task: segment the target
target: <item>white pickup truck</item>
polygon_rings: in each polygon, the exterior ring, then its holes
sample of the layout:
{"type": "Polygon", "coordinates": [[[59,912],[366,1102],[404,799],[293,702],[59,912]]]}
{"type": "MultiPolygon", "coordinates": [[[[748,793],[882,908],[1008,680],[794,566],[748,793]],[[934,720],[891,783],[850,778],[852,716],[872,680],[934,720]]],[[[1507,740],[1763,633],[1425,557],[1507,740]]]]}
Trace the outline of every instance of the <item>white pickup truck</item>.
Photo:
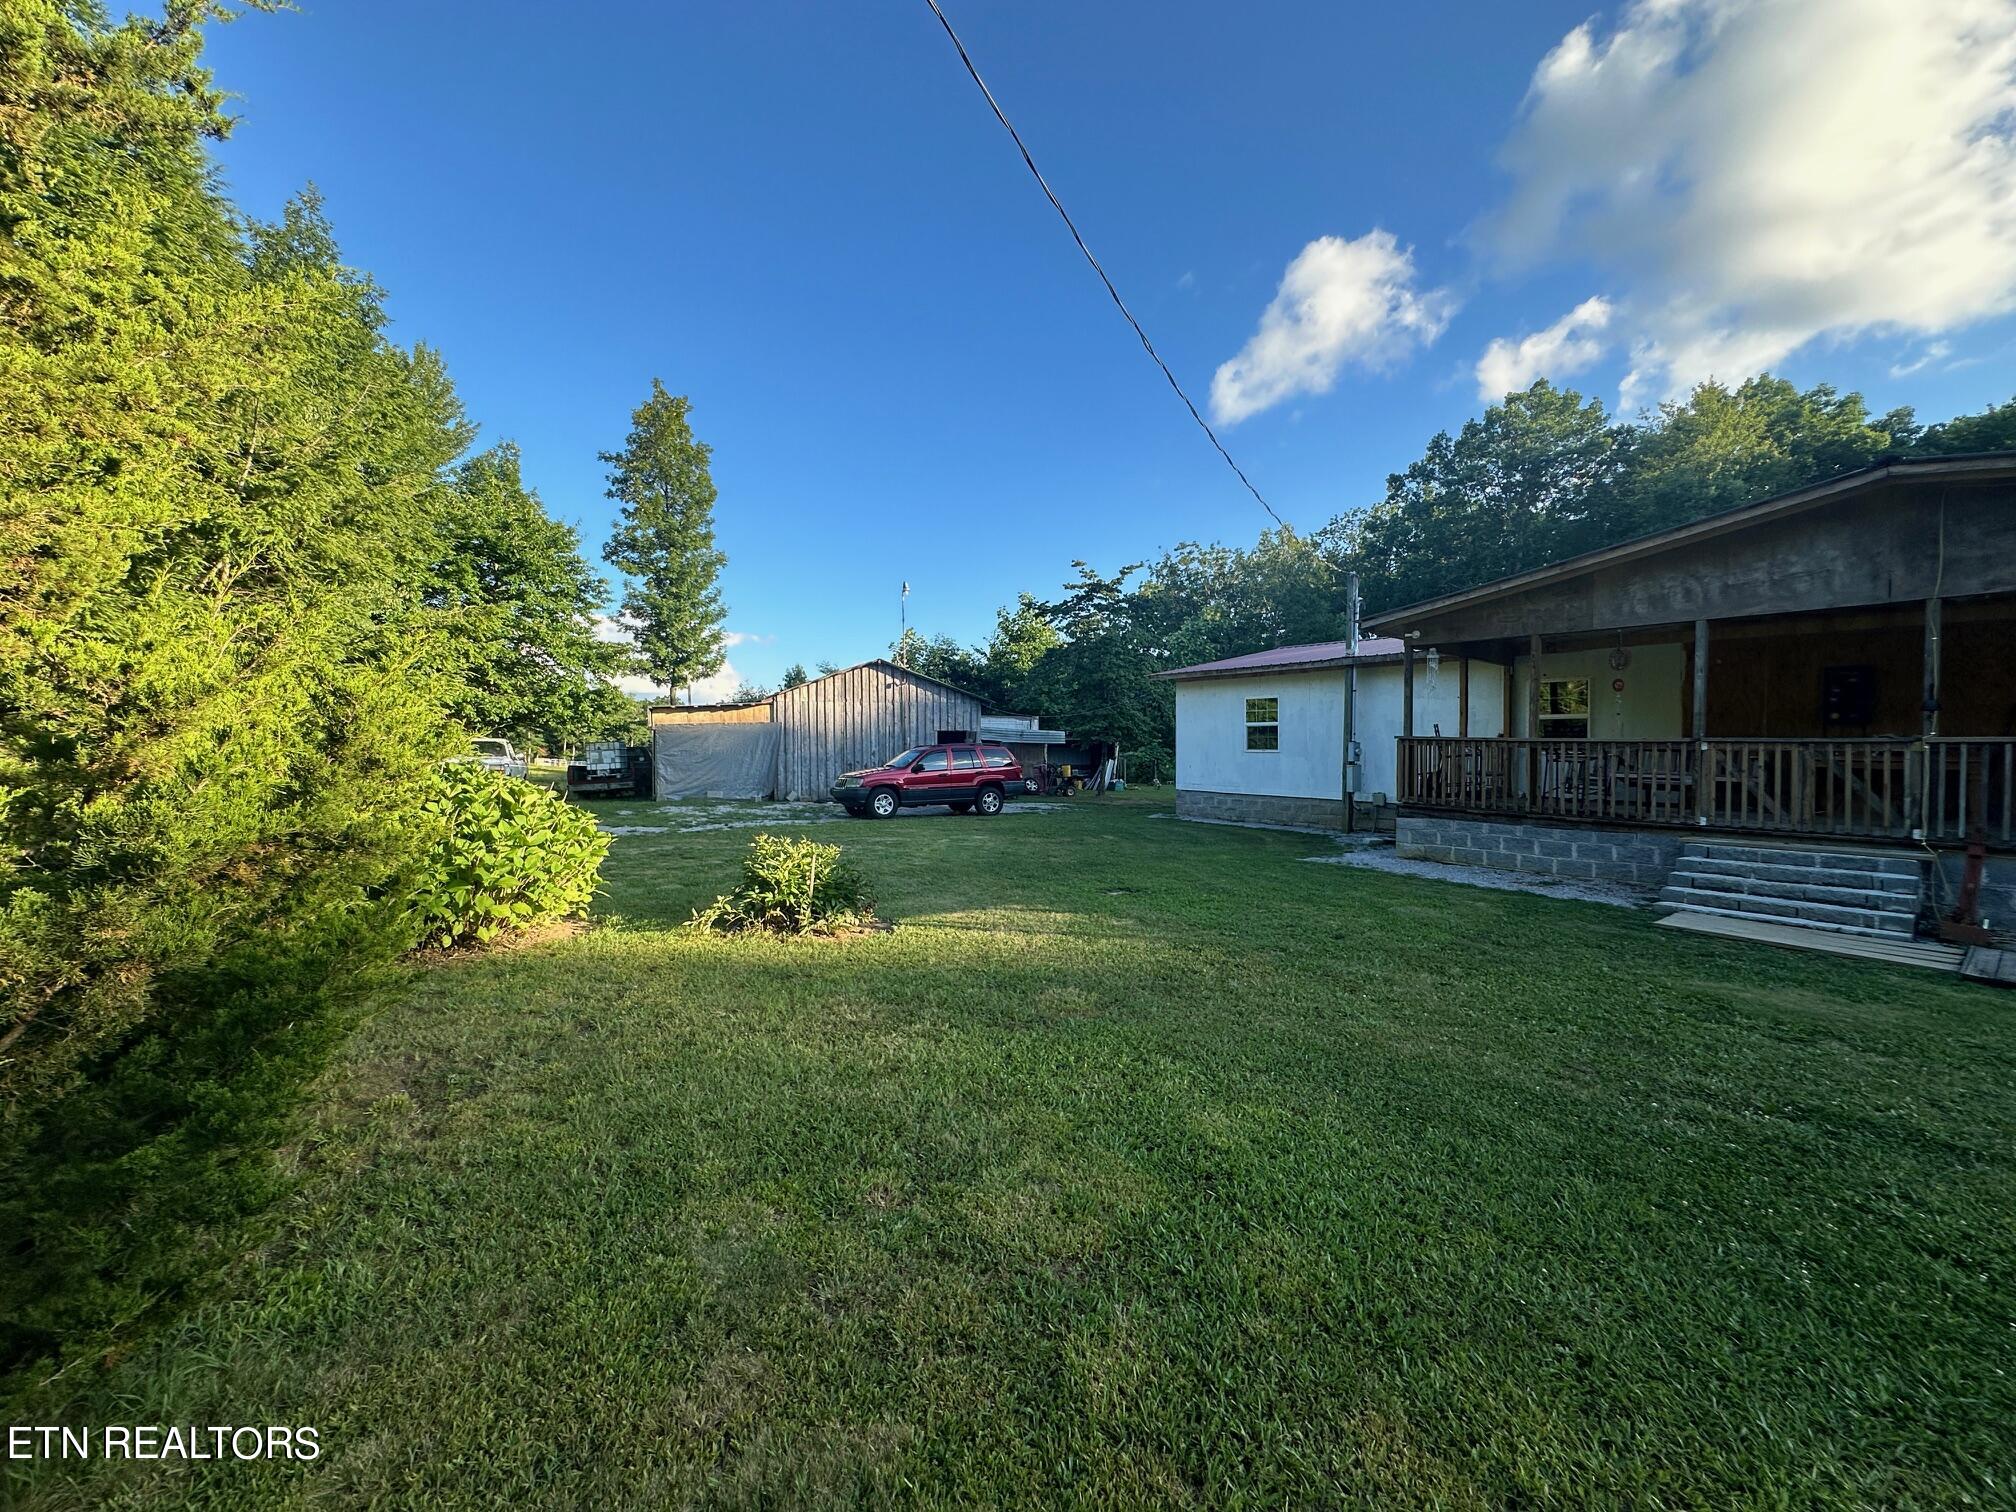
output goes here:
{"type": "Polygon", "coordinates": [[[527,760],[508,740],[492,737],[479,737],[472,741],[475,757],[484,767],[508,776],[525,778],[528,771],[527,760]]]}

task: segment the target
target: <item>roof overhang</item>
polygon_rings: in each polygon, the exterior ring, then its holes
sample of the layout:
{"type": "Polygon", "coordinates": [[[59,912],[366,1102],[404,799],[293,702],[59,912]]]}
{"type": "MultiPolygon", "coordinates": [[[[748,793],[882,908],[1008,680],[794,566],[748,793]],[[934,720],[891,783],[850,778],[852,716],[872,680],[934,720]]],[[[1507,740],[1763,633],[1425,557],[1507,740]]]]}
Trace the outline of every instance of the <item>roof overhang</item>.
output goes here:
{"type": "Polygon", "coordinates": [[[888,673],[936,685],[964,697],[980,700],[980,694],[902,665],[890,659],[878,657],[814,678],[790,688],[780,689],[772,697],[771,701],[794,694],[832,678],[867,669],[880,669],[888,673]]]}
{"type": "Polygon", "coordinates": [[[1398,634],[1408,625],[1579,577],[1593,571],[1690,545],[1832,503],[1888,483],[1991,482],[2016,478],[2016,455],[2001,453],[1918,460],[1892,459],[1809,486],[1664,530],[1464,590],[1366,617],[1364,626],[1398,634]]]}
{"type": "Polygon", "coordinates": [[[1154,679],[1178,682],[1201,681],[1239,678],[1257,678],[1384,665],[1397,665],[1404,659],[1400,653],[1385,653],[1376,655],[1332,657],[1321,660],[1219,668],[1181,668],[1153,673],[1154,679]]]}

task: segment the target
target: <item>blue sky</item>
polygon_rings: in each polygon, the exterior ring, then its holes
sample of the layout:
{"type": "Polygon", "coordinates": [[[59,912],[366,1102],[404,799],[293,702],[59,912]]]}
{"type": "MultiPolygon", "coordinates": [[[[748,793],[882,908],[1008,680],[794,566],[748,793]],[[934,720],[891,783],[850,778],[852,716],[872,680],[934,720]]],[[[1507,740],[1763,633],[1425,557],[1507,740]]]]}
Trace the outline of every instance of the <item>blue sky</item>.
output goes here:
{"type": "MultiPolygon", "coordinates": [[[[714,446],[733,673],[771,683],[788,663],[880,655],[895,635],[902,580],[919,629],[983,639],[997,605],[1060,585],[1078,556],[1108,568],[1188,539],[1248,542],[1266,522],[1147,362],[973,89],[923,0],[535,6],[504,0],[307,0],[302,10],[216,28],[209,56],[242,121],[218,156],[239,203],[267,216],[311,178],[322,188],[347,256],[386,286],[397,338],[441,348],[485,440],[515,439],[543,500],[598,552],[611,515],[596,452],[618,444],[653,375],[693,398],[696,429],[714,446]]],[[[1596,10],[1585,0],[1383,6],[944,0],[980,67],[1149,333],[1259,487],[1298,529],[1371,501],[1432,435],[1480,411],[1480,388],[1549,375],[1616,403],[1650,403],[1698,378],[1771,368],[1803,384],[1826,379],[1935,418],[2009,398],[2016,327],[2016,183],[2009,129],[2016,0],[1660,0],[1596,10]]]]}

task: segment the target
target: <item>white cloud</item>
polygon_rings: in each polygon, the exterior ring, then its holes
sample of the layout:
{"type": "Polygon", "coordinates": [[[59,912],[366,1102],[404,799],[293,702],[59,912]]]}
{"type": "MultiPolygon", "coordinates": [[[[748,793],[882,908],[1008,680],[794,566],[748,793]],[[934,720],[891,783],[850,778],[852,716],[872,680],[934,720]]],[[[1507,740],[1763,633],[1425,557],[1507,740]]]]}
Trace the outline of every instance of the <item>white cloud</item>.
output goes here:
{"type": "MultiPolygon", "coordinates": [[[[629,645],[634,640],[633,627],[622,615],[596,615],[593,626],[594,639],[604,643],[629,645]]],[[[632,698],[662,698],[662,686],[639,674],[625,673],[610,680],[620,691],[632,698]]]]}
{"type": "Polygon", "coordinates": [[[1589,22],[1574,29],[1540,64],[1503,157],[1516,189],[1488,230],[1498,250],[1515,263],[1569,253],[1599,262],[1628,284],[1633,364],[1626,395],[1670,396],[1709,376],[1735,382],[1814,341],[1882,331],[1931,337],[2016,308],[2016,0],[1634,0],[1606,36],[1589,22]]]}
{"type": "Polygon", "coordinates": [[[630,697],[681,703],[706,704],[728,702],[745,679],[729,659],[725,659],[718,672],[706,678],[696,680],[689,686],[681,684],[667,700],[665,685],[638,674],[626,674],[614,679],[615,685],[630,697]]]}
{"type": "Polygon", "coordinates": [[[1892,378],[1900,378],[1908,376],[1934,364],[1942,362],[1953,353],[1951,343],[1942,340],[1931,342],[1915,359],[1908,362],[1898,361],[1890,366],[1889,373],[1892,378]]]}
{"type": "Polygon", "coordinates": [[[1308,243],[1287,267],[1274,298],[1262,314],[1257,330],[1237,355],[1217,368],[1211,390],[1212,416],[1221,423],[1233,424],[1297,394],[1327,392],[1345,361],[1377,367],[1437,338],[1448,321],[1454,302],[1445,290],[1416,291],[1412,250],[1400,247],[1390,232],[1376,228],[1353,241],[1329,235],[1308,243]]]}
{"type": "Polygon", "coordinates": [[[1612,318],[1613,306],[1598,295],[1582,302],[1552,325],[1514,341],[1501,337],[1491,341],[1475,366],[1480,399],[1494,404],[1508,393],[1526,389],[1541,377],[1562,378],[1587,368],[1602,355],[1606,344],[1601,334],[1612,318]]]}
{"type": "MultiPolygon", "coordinates": [[[[674,690],[672,701],[704,704],[728,701],[742,684],[745,678],[725,656],[720,670],[711,676],[692,682],[690,701],[686,684],[674,690]]],[[[621,615],[604,615],[595,617],[594,636],[605,643],[630,644],[634,638],[634,626],[621,615]]],[[[665,699],[665,684],[632,672],[612,679],[619,689],[633,698],[665,699]]],[[[772,643],[776,636],[730,631],[723,634],[726,646],[772,643]]]]}
{"type": "Polygon", "coordinates": [[[690,697],[688,686],[683,686],[676,690],[677,701],[698,704],[720,703],[729,701],[745,680],[730,660],[724,657],[720,670],[708,677],[690,683],[690,697]]]}

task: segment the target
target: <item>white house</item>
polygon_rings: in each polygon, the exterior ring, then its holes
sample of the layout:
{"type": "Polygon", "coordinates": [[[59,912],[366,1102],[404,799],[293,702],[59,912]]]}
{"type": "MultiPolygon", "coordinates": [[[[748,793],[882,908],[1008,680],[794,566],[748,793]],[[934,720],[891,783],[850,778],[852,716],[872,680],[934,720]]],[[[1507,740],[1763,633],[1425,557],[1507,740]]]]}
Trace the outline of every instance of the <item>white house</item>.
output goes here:
{"type": "MultiPolygon", "coordinates": [[[[1176,771],[1178,812],[1187,816],[1342,828],[1346,774],[1345,694],[1348,676],[1356,672],[1355,742],[1359,755],[1353,791],[1362,809],[1373,812],[1394,802],[1396,741],[1404,726],[1403,643],[1396,639],[1360,639],[1355,657],[1342,641],[1277,648],[1161,673],[1176,686],[1176,771]]],[[[1504,666],[1431,654],[1417,646],[1414,662],[1414,727],[1417,733],[1502,735],[1506,703],[1504,666]]]]}

